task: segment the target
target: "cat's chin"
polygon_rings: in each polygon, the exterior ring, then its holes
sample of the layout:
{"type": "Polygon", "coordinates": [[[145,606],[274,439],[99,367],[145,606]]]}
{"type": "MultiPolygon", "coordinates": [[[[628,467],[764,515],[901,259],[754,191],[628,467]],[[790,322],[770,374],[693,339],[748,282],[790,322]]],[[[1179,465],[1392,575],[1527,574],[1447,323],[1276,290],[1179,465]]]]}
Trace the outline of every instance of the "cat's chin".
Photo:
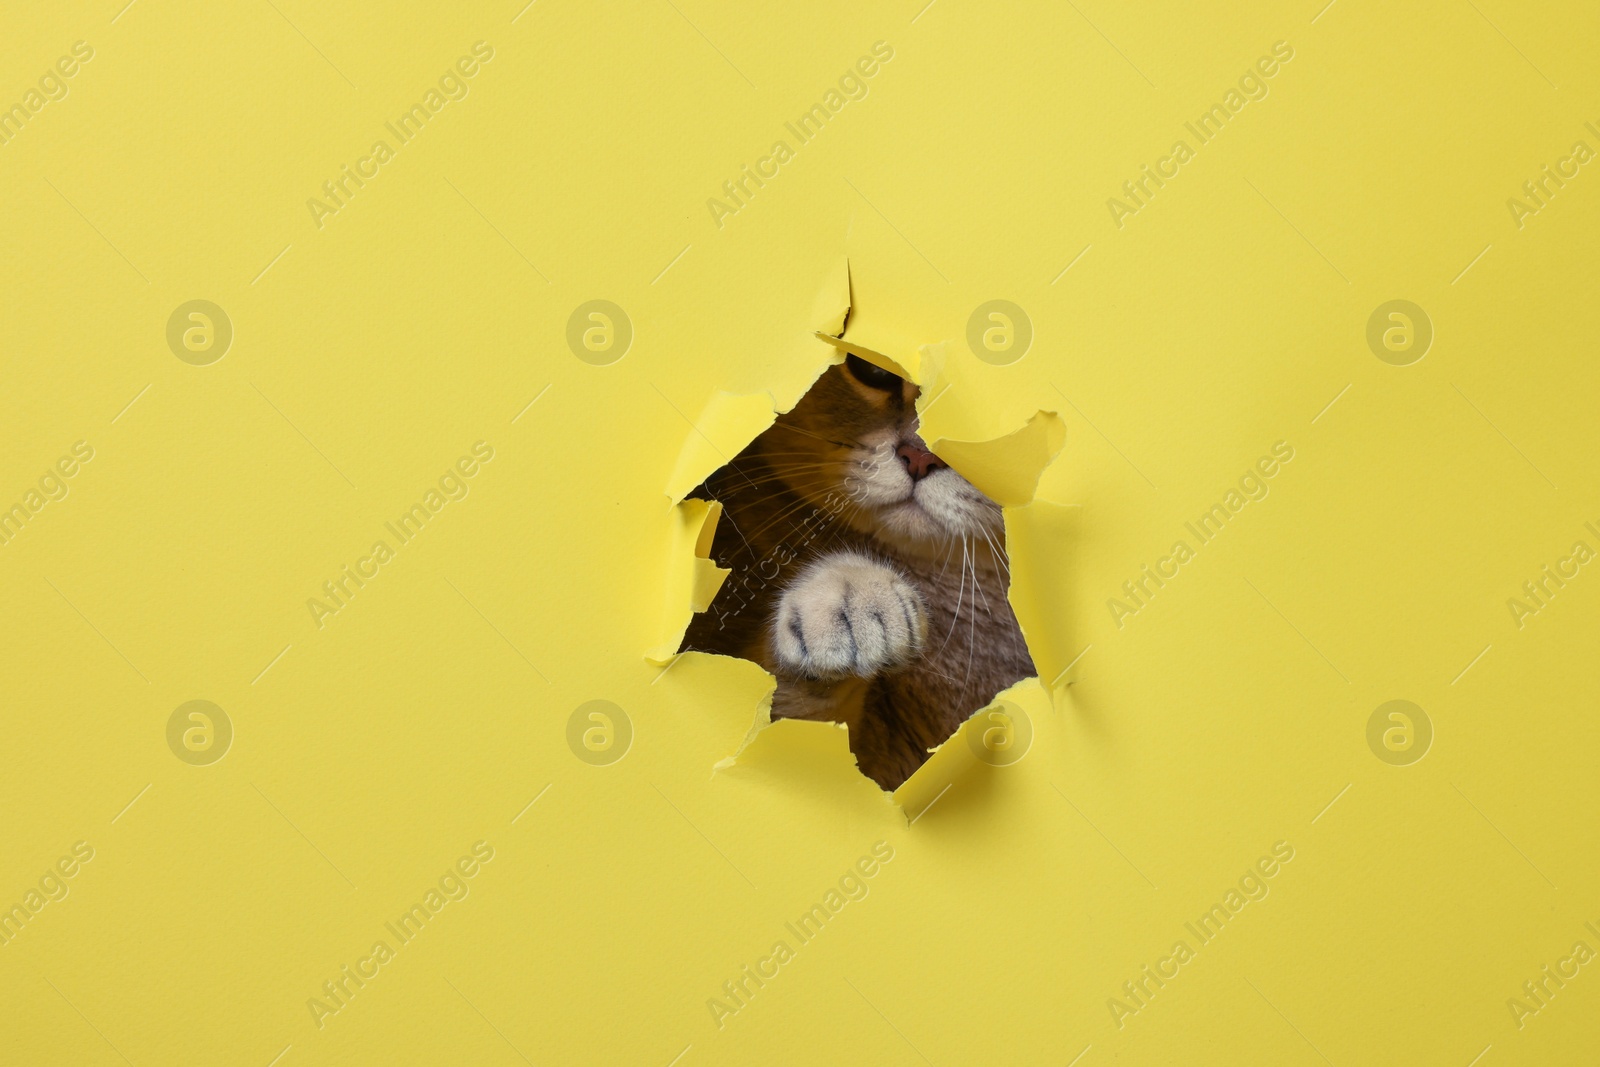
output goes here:
{"type": "Polygon", "coordinates": [[[912,497],[903,501],[875,509],[869,532],[886,545],[907,554],[935,557],[945,554],[952,544],[961,542],[966,536],[981,536],[981,529],[970,529],[962,516],[952,523],[912,497]]]}
{"type": "Polygon", "coordinates": [[[907,542],[932,546],[951,538],[954,534],[949,528],[912,497],[903,501],[877,510],[876,517],[879,536],[894,542],[907,542]]]}

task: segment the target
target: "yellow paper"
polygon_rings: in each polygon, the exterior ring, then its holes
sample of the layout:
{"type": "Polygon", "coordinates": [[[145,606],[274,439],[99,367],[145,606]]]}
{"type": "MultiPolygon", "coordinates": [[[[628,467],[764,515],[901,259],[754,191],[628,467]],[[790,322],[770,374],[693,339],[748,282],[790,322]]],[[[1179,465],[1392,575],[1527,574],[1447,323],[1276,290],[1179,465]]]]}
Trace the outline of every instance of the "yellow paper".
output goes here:
{"type": "Polygon", "coordinates": [[[7,758],[0,779],[0,987],[3,1064],[1125,1064],[1580,1064],[1600,1045],[1593,651],[1600,636],[1595,250],[1600,231],[1600,19],[1589,6],[959,4],[750,6],[710,3],[345,5],[112,2],[10,6],[0,43],[0,185],[5,211],[0,561],[7,758]],[[773,680],[753,664],[674,649],[723,576],[707,556],[718,509],[684,499],[846,352],[877,359],[922,385],[923,435],[1007,506],[1018,613],[1040,672],[980,711],[891,797],[856,772],[840,726],[768,720],[773,680]]]}

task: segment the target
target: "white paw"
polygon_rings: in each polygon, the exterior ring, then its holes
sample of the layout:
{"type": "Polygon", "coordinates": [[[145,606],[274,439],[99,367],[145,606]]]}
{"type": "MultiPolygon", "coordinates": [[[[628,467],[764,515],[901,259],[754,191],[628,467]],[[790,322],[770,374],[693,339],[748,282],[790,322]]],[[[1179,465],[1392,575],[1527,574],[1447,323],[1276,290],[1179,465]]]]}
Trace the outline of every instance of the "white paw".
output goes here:
{"type": "Polygon", "coordinates": [[[781,666],[809,677],[870,676],[911,659],[923,646],[927,627],[925,610],[918,591],[889,565],[860,554],[839,551],[816,562],[782,593],[773,624],[772,647],[781,666]]]}

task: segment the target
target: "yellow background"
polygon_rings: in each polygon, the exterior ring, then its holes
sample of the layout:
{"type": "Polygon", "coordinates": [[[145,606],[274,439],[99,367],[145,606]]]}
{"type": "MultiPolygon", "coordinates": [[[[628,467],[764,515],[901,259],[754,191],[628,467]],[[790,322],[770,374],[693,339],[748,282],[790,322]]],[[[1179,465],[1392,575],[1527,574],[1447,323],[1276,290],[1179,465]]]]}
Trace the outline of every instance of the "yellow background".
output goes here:
{"type": "Polygon", "coordinates": [[[1600,178],[1591,162],[1519,229],[1505,202],[1600,124],[1600,14],[1580,3],[1036,4],[742,5],[670,0],[383,5],[109,2],[8,7],[0,40],[0,105],[18,101],[79,39],[95,54],[1,150],[0,505],[10,507],[80,439],[96,454],[0,553],[4,714],[0,904],[9,907],[80,839],[96,854],[0,952],[0,1062],[23,1064],[611,1063],[1540,1064],[1591,1062],[1600,1035],[1594,962],[1519,1027],[1506,1003],[1600,924],[1595,653],[1600,582],[1588,566],[1520,629],[1505,603],[1600,523],[1596,271],[1600,178]],[[646,661],[685,612],[669,483],[686,448],[737,449],[703,418],[719,392],[793,399],[827,358],[815,339],[848,256],[854,324],[898,360],[938,356],[951,393],[929,415],[939,437],[988,441],[1055,410],[1068,434],[1039,498],[1074,508],[1035,529],[1037,596],[1055,616],[1035,655],[1075,666],[1074,683],[1017,689],[1036,736],[1014,766],[934,764],[917,808],[897,806],[854,772],[837,730],[789,723],[754,736],[768,682],[757,669],[704,657],[646,661]],[[321,629],[305,604],[480,439],[495,459],[321,629]],[[481,839],[496,852],[454,901],[320,1029],[306,1004],[481,839]],[[1140,611],[1118,627],[1106,605],[1279,440],[1295,458],[1140,611]],[[306,205],[480,39],[495,53],[453,101],[319,229],[306,205]],[[1106,204],[1280,40],[1294,57],[1139,213],[1115,226],[1106,204]],[[707,1004],[879,840],[895,858],[721,1028],[707,1004]],[[720,228],[706,205],[880,40],[895,53],[822,131],[720,228]],[[1136,1014],[1116,1022],[1108,1004],[1280,840],[1295,858],[1136,1014]],[[992,298],[1024,307],[1036,332],[1030,352],[1007,367],[979,362],[964,342],[968,314],[992,298]],[[1422,361],[1393,367],[1366,346],[1367,317],[1392,298],[1420,304],[1436,333],[1422,361]],[[224,708],[236,735],[221,762],[191,767],[166,746],[168,716],[193,698],[224,708]],[[636,334],[623,359],[596,367],[567,349],[567,317],[592,298],[624,307],[636,334]],[[220,304],[235,328],[224,359],[194,367],[167,348],[167,318],[192,298],[220,304]],[[620,762],[591,767],[567,747],[567,717],[594,698],[623,707],[635,736],[620,762]],[[1392,698],[1424,708],[1435,734],[1421,762],[1392,767],[1367,747],[1367,718],[1392,698]]]}

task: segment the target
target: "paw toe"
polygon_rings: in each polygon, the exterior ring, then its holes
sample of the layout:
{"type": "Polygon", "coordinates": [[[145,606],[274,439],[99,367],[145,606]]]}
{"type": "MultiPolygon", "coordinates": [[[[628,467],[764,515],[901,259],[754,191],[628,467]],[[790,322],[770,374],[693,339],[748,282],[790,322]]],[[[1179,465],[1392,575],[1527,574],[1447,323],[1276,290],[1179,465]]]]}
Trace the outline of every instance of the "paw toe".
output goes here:
{"type": "Polygon", "coordinates": [[[811,675],[870,675],[908,661],[921,647],[926,629],[925,614],[919,594],[896,571],[884,564],[852,556],[820,565],[785,592],[775,621],[773,647],[784,665],[811,675]]]}

